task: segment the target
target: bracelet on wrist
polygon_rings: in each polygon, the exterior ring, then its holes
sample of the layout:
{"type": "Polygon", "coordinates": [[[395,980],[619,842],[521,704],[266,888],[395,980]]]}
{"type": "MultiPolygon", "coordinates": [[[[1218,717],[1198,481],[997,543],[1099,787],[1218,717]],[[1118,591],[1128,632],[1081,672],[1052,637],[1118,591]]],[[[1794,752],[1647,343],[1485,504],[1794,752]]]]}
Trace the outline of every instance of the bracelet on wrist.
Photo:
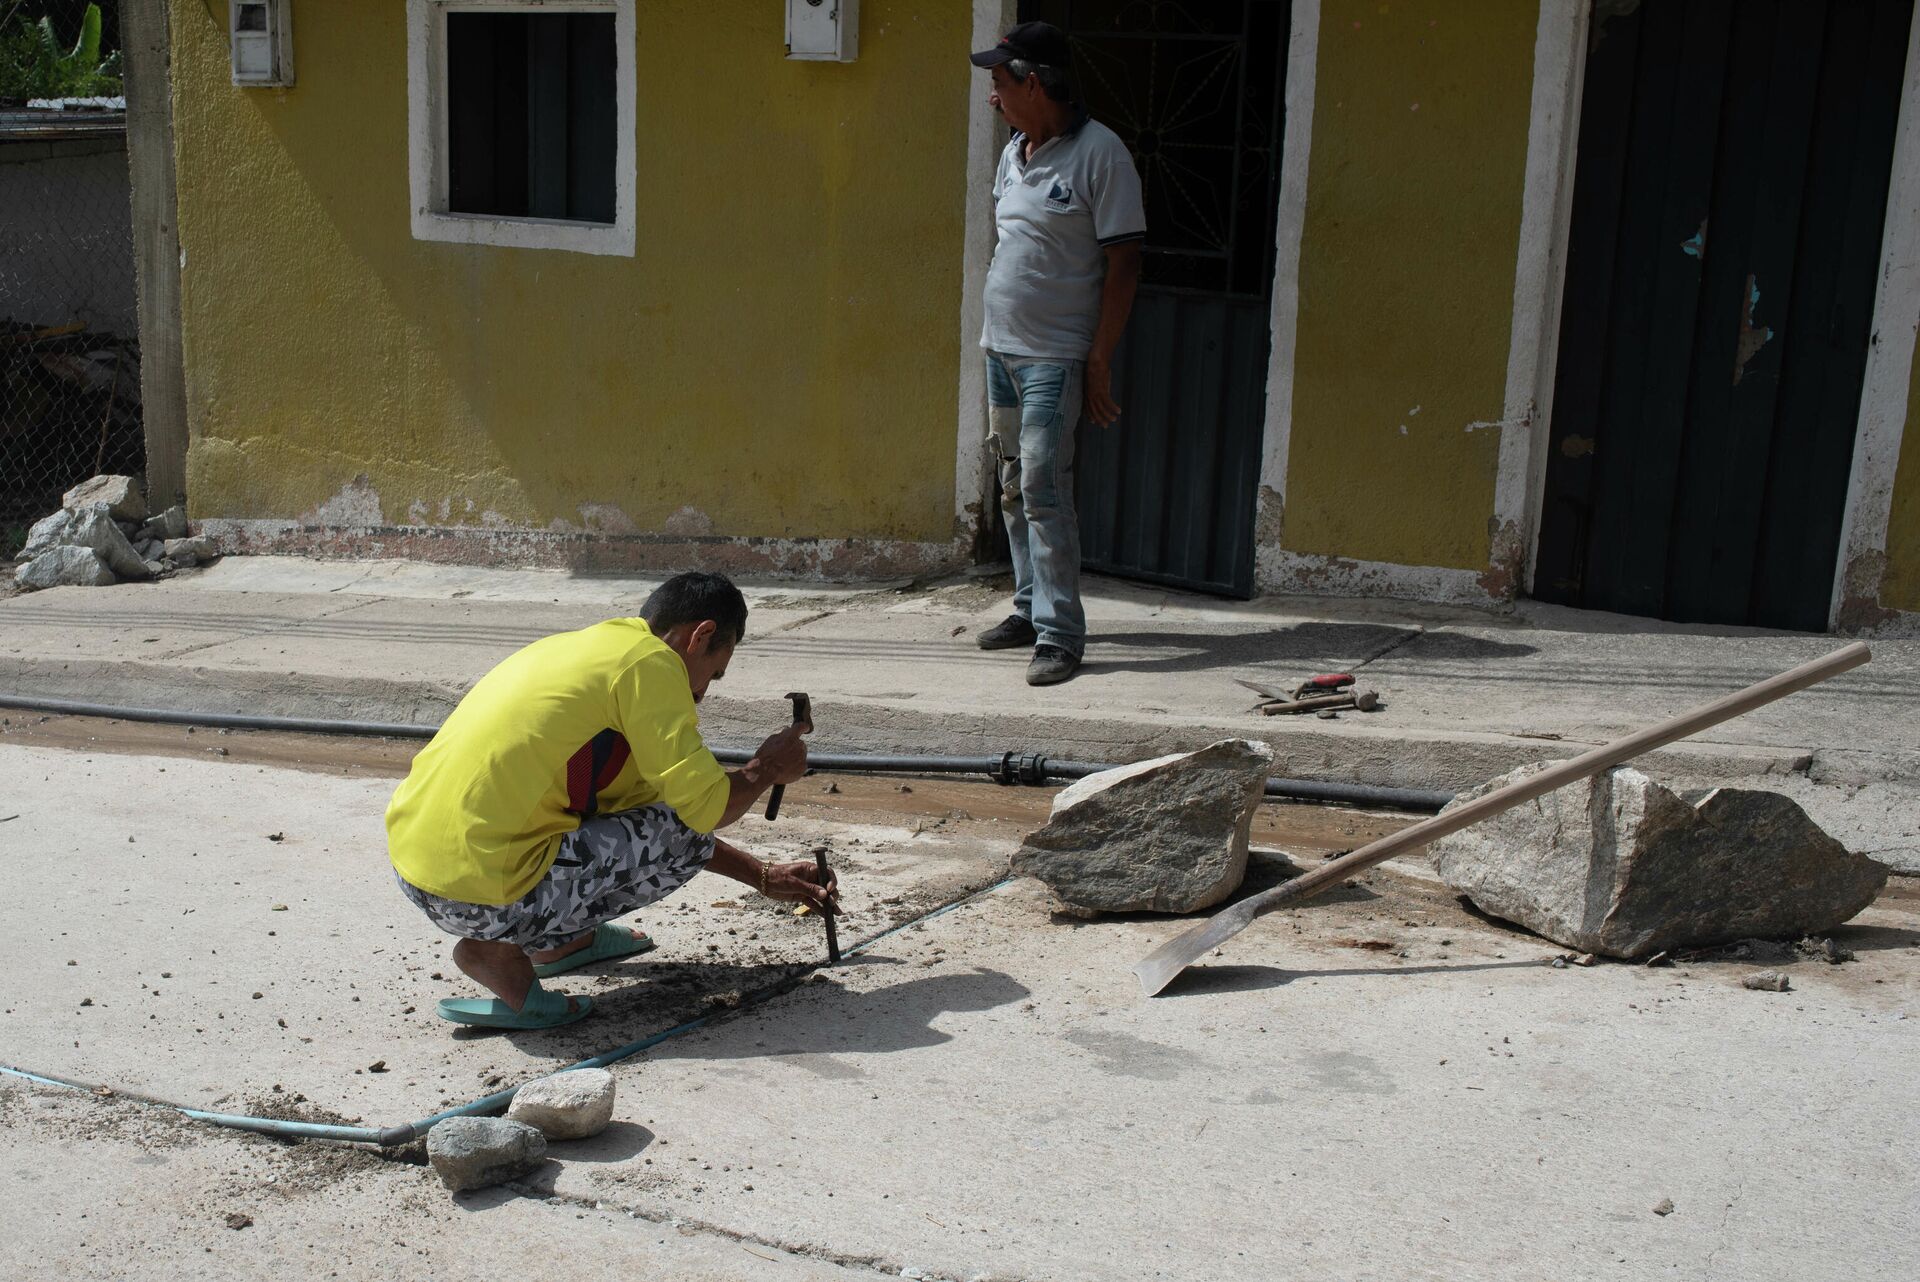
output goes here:
{"type": "Polygon", "coordinates": [[[759,892],[762,896],[766,896],[768,892],[768,864],[764,861],[757,861],[759,869],[759,892]]]}

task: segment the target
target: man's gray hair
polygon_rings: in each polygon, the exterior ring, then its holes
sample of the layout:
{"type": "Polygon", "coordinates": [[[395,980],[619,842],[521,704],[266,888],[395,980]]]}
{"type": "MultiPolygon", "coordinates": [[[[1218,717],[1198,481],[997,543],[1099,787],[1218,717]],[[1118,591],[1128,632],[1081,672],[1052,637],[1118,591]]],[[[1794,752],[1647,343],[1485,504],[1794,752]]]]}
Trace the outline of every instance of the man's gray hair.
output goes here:
{"type": "Polygon", "coordinates": [[[1072,85],[1069,73],[1063,68],[1033,62],[1015,57],[1006,63],[1008,73],[1017,82],[1024,83],[1029,75],[1037,75],[1044,90],[1050,99],[1069,103],[1072,99],[1072,85]]]}

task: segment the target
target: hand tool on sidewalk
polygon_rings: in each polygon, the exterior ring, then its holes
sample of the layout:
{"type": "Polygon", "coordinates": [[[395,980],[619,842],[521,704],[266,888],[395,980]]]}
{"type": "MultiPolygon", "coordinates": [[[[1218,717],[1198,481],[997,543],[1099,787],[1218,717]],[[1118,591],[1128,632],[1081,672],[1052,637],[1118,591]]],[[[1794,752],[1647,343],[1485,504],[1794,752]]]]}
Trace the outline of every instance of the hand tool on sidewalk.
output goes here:
{"type": "MultiPolygon", "coordinates": [[[[785,697],[793,703],[793,725],[804,726],[807,732],[811,733],[813,729],[809,694],[800,692],[789,692],[785,697]]],[[[770,821],[776,819],[784,793],[785,784],[776,784],[771,791],[764,816],[770,821]]]]}
{"type": "Polygon", "coordinates": [[[1871,650],[1858,641],[1820,658],[1488,793],[1329,862],[1308,873],[1243,900],[1163,944],[1133,967],[1144,996],[1156,995],[1184,969],[1246,928],[1259,916],[1305,900],[1382,861],[1419,848],[1556,789],[1585,778],[1871,661],[1871,650]]]}
{"type": "Polygon", "coordinates": [[[1331,673],[1312,676],[1289,692],[1263,683],[1237,677],[1235,682],[1262,696],[1263,703],[1255,707],[1264,712],[1266,704],[1292,702],[1312,697],[1332,696],[1353,685],[1356,679],[1353,675],[1345,673],[1331,673]]]}
{"type": "MultiPolygon", "coordinates": [[[[821,911],[825,924],[828,949],[829,965],[836,965],[842,960],[837,940],[836,913],[829,897],[821,911]]],[[[827,846],[821,845],[814,848],[819,884],[824,888],[831,886],[831,875],[827,860],[827,846]]]]}
{"type": "Polygon", "coordinates": [[[1342,673],[1313,675],[1294,689],[1292,699],[1299,700],[1318,695],[1338,692],[1354,684],[1356,679],[1352,674],[1342,673]]]}
{"type": "Polygon", "coordinates": [[[1363,711],[1374,711],[1378,706],[1378,694],[1373,691],[1347,692],[1317,695],[1286,700],[1277,700],[1259,705],[1258,710],[1264,715],[1290,714],[1351,708],[1363,711]]]}

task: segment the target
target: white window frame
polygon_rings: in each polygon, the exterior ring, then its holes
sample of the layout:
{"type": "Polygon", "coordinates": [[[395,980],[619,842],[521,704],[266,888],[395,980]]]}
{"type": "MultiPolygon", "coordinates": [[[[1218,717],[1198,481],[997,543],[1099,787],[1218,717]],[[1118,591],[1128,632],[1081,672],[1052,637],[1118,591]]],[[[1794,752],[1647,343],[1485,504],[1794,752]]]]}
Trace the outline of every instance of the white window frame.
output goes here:
{"type": "Polygon", "coordinates": [[[412,234],[417,240],[556,250],[632,257],[636,247],[636,0],[408,0],[408,64],[409,170],[412,234]],[[555,219],[466,214],[449,212],[446,29],[448,12],[611,12],[615,15],[616,83],[615,221],[611,224],[555,219]]]}

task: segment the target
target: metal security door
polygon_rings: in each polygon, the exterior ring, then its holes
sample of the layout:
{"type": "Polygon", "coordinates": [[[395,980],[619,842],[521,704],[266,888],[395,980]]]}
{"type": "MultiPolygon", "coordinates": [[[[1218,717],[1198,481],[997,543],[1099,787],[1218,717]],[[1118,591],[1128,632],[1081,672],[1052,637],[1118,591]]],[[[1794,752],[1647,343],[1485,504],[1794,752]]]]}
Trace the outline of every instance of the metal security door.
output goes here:
{"type": "Polygon", "coordinates": [[[1092,115],[1126,141],[1141,175],[1148,228],[1141,287],[1113,369],[1122,418],[1108,430],[1083,420],[1078,434],[1077,489],[1084,561],[1089,569],[1245,598],[1253,592],[1253,524],[1265,405],[1271,287],[1280,169],[1289,2],[1165,3],[1154,0],[1030,2],[1021,4],[1021,20],[1046,20],[1068,32],[1073,44],[1076,84],[1092,115]]]}
{"type": "Polygon", "coordinates": [[[1912,0],[1596,0],[1589,41],[1548,466],[1534,594],[1543,600],[1678,620],[1825,630],[1867,351],[1912,0]]]}

